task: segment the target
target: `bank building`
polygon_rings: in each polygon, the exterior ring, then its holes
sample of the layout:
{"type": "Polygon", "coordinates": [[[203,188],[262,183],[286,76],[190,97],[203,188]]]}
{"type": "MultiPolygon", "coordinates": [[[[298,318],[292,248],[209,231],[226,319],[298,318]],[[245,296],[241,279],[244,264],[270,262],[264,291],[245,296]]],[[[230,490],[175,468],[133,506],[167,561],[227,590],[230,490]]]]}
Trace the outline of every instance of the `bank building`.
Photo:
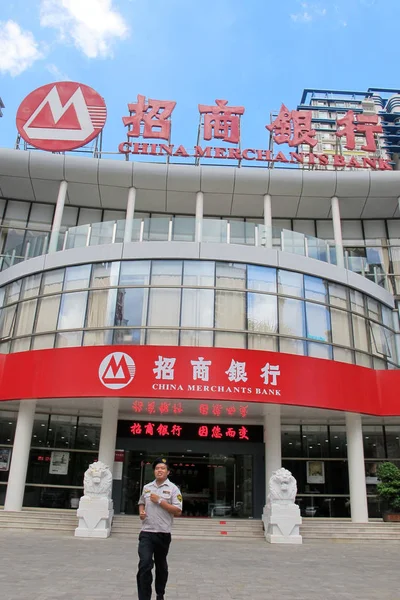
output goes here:
{"type": "Polygon", "coordinates": [[[247,113],[221,100],[212,108],[199,104],[199,135],[191,145],[171,142],[171,122],[180,108],[139,97],[121,122],[121,138],[128,137],[112,155],[103,150],[102,139],[106,110],[82,84],[62,83],[44,86],[23,101],[17,115],[18,142],[16,149],[0,148],[1,279],[0,283],[0,505],[11,511],[32,508],[73,509],[83,491],[83,473],[98,458],[113,469],[113,496],[116,513],[136,514],[141,485],[152,477],[151,461],[161,454],[172,464],[172,480],[183,489],[185,517],[261,519],[269,476],[282,465],[297,479],[297,500],[303,517],[351,518],[358,523],[381,517],[382,508],[376,492],[377,468],[386,459],[400,465],[399,342],[398,296],[400,292],[400,192],[398,111],[400,96],[395,90],[370,90],[361,93],[306,90],[296,111],[283,106],[266,119],[265,149],[239,148],[240,125],[247,113]],[[63,127],[45,121],[54,93],[73,97],[80,128],[79,93],[92,125],[79,142],[66,135],[72,115],[65,110],[63,127]]]}

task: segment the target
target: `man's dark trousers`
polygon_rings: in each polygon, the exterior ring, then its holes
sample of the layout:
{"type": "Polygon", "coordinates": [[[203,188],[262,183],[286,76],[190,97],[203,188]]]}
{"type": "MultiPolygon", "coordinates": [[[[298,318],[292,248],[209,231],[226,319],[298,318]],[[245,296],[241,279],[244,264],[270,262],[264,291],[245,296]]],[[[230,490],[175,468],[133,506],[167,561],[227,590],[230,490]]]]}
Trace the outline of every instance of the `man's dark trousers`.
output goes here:
{"type": "Polygon", "coordinates": [[[138,548],[139,562],[137,577],[138,594],[139,600],[150,600],[152,593],[152,568],[155,563],[155,584],[156,596],[163,598],[168,577],[168,566],[166,558],[168,553],[171,540],[171,533],[164,533],[142,532],[139,535],[139,544],[138,548]]]}

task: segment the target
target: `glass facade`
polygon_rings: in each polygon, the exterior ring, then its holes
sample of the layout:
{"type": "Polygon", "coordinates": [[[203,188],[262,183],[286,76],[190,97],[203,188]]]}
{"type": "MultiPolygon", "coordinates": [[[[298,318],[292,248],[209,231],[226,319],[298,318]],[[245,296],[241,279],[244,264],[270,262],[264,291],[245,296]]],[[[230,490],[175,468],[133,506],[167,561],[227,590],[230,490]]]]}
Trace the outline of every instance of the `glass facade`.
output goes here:
{"type": "Polygon", "coordinates": [[[267,349],[347,362],[377,368],[396,368],[398,364],[394,315],[392,310],[366,295],[320,278],[275,268],[224,262],[168,260],[137,260],[79,265],[33,275],[7,285],[0,289],[0,347],[3,352],[15,352],[33,349],[86,345],[123,344],[181,345],[267,349]]]}

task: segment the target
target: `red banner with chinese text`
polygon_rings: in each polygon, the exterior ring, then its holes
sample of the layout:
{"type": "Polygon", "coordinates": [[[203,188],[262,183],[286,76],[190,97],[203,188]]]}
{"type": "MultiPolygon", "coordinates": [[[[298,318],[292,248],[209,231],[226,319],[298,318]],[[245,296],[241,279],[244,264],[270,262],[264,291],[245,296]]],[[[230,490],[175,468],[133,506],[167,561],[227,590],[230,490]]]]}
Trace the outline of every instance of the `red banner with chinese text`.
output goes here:
{"type": "Polygon", "coordinates": [[[283,404],[357,412],[375,415],[400,415],[400,403],[397,390],[400,383],[400,371],[380,371],[338,362],[273,352],[237,349],[149,346],[102,346],[39,350],[0,356],[0,400],[82,397],[174,398],[178,399],[211,400],[283,404]]]}

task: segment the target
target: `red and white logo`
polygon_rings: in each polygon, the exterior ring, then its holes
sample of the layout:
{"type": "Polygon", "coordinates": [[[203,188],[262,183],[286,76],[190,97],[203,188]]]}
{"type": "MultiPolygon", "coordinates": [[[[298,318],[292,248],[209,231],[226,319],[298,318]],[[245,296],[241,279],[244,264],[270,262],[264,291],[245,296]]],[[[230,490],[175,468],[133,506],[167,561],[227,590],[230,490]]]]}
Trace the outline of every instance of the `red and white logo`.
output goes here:
{"type": "Polygon", "coordinates": [[[106,356],[101,363],[99,367],[99,376],[100,380],[104,386],[110,389],[121,389],[127,386],[134,378],[136,370],[136,366],[134,361],[128,354],[120,352],[115,352],[106,356]]]}
{"type": "Polygon", "coordinates": [[[94,90],[86,85],[74,82],[58,82],[43,86],[30,93],[21,103],[17,112],[16,122],[18,131],[23,139],[34,147],[51,152],[59,152],[71,150],[81,147],[87,144],[99,135],[105,124],[107,115],[107,109],[103,98],[94,90]]]}

